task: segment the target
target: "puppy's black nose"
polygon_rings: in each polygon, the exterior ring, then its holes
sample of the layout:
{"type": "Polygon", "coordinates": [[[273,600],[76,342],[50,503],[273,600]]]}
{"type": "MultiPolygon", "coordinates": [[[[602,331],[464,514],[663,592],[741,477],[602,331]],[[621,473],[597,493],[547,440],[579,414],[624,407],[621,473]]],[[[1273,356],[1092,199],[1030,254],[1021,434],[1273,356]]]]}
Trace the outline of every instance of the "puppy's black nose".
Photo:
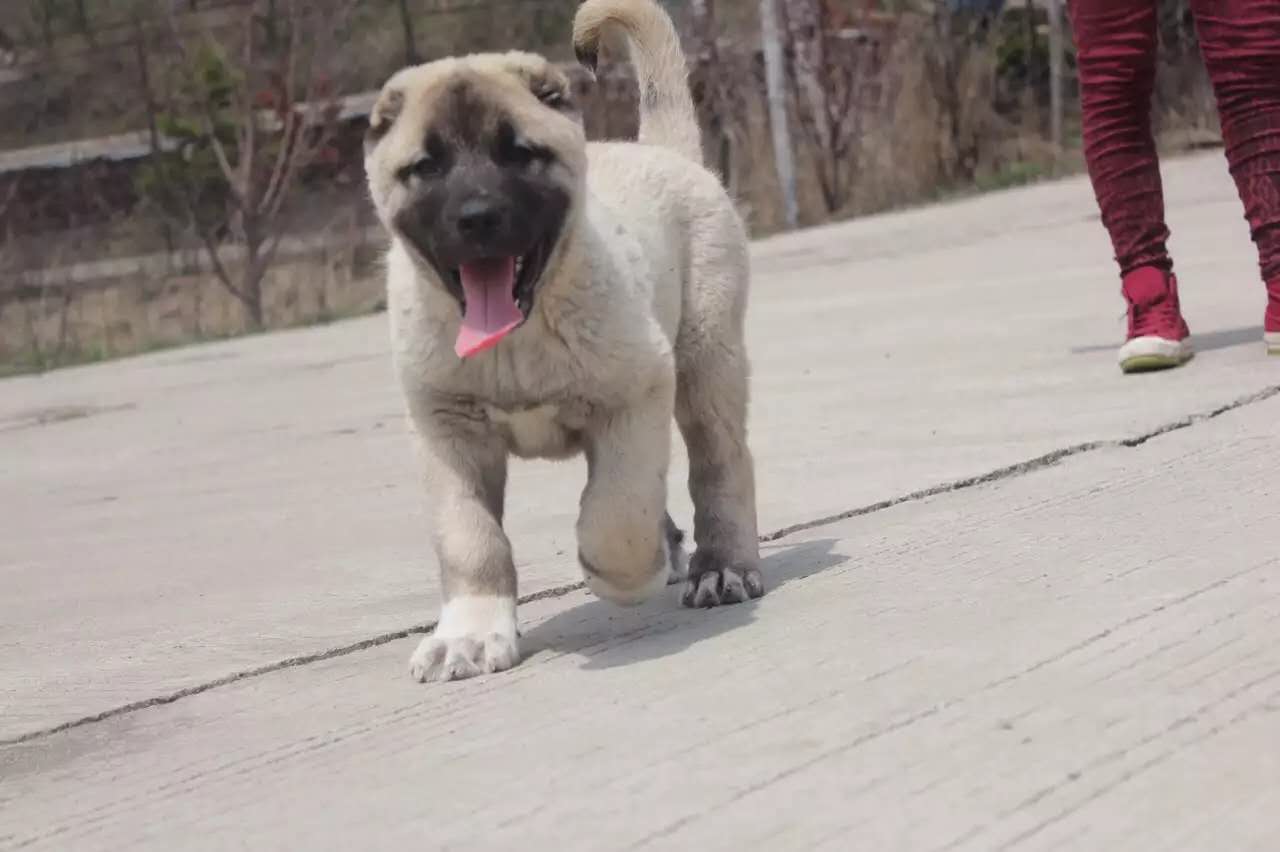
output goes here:
{"type": "Polygon", "coordinates": [[[462,203],[458,211],[457,228],[461,236],[471,240],[481,240],[491,238],[498,234],[503,224],[504,210],[498,202],[487,198],[472,198],[462,203]]]}

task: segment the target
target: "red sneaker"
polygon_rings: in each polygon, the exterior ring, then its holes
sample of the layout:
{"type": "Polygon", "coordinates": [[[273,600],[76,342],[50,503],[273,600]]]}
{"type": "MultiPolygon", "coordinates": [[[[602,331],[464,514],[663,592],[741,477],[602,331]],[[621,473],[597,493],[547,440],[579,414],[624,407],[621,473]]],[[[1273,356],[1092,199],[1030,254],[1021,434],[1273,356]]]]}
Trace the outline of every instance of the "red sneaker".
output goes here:
{"type": "Polygon", "coordinates": [[[1280,355],[1280,276],[1267,283],[1268,305],[1265,315],[1264,328],[1264,337],[1269,355],[1280,355]]]}
{"type": "Polygon", "coordinates": [[[1182,365],[1194,355],[1189,338],[1189,329],[1180,312],[1176,276],[1156,267],[1141,267],[1123,276],[1122,291],[1128,305],[1128,341],[1120,348],[1119,361],[1122,371],[1128,373],[1166,369],[1182,365]]]}

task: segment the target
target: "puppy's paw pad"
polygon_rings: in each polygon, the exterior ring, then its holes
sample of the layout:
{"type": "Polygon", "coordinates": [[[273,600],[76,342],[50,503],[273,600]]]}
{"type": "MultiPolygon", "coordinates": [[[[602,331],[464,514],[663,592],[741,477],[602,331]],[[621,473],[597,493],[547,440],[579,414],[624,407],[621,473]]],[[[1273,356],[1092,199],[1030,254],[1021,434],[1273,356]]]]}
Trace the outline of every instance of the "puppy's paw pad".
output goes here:
{"type": "Polygon", "coordinates": [[[695,608],[705,608],[738,603],[761,597],[764,592],[763,577],[757,568],[725,563],[714,559],[701,559],[695,554],[688,579],[685,583],[682,595],[682,605],[695,608]]]}
{"type": "Polygon", "coordinates": [[[510,669],[520,660],[515,638],[493,633],[486,636],[437,637],[430,636],[422,640],[410,659],[410,674],[418,682],[447,682],[510,669]]]}

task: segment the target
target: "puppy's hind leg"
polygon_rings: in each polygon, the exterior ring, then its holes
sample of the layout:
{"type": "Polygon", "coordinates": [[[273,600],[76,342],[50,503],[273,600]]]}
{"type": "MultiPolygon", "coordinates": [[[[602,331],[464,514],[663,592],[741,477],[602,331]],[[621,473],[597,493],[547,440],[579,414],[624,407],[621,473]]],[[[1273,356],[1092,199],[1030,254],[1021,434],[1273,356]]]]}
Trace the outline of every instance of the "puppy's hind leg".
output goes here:
{"type": "Polygon", "coordinates": [[[650,598],[666,585],[678,559],[679,531],[665,512],[666,478],[669,461],[674,377],[667,373],[651,388],[623,408],[605,414],[592,427],[587,439],[588,482],[583,492],[577,528],[580,562],[587,585],[597,596],[622,605],[636,605],[650,598]]]}
{"type": "Polygon", "coordinates": [[[689,486],[695,509],[694,532],[695,548],[681,601],[688,607],[706,607],[735,603],[762,596],[764,587],[759,565],[753,460],[747,443],[748,365],[740,334],[724,330],[713,340],[692,335],[681,343],[676,416],[689,453],[689,486]]]}
{"type": "Polygon", "coordinates": [[[718,204],[703,204],[690,223],[688,279],[683,290],[682,318],[675,346],[677,380],[676,417],[689,454],[689,487],[694,507],[694,551],[681,601],[688,606],[707,607],[759,598],[765,591],[760,569],[753,459],[747,441],[749,365],[744,337],[750,274],[749,250],[746,231],[729,198],[722,193],[718,204]]]}

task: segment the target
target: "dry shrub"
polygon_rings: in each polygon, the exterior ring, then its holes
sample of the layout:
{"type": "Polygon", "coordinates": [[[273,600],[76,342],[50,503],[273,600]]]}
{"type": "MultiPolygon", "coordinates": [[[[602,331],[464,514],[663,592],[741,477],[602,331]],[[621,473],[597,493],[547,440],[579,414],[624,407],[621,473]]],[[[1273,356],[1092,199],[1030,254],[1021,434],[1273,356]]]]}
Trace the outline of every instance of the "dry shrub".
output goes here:
{"type": "Polygon", "coordinates": [[[1220,141],[1220,126],[1212,88],[1200,54],[1198,41],[1187,0],[1172,0],[1161,5],[1160,26],[1160,49],[1153,108],[1153,123],[1163,149],[1172,150],[1200,147],[1220,141]]]}
{"type": "Polygon", "coordinates": [[[916,199],[934,194],[941,188],[972,182],[992,157],[995,149],[1009,136],[1010,127],[995,111],[995,60],[993,48],[962,17],[943,16],[906,22],[900,29],[888,69],[884,101],[874,137],[866,143],[881,158],[878,170],[898,186],[885,187],[890,204],[896,195],[916,199]]]}
{"type": "MultiPolygon", "coordinates": [[[[856,144],[846,155],[844,204],[831,212],[826,202],[832,197],[829,162],[820,170],[825,152],[804,141],[812,136],[802,125],[803,111],[791,104],[801,224],[812,224],[926,201],[971,187],[990,188],[1021,182],[1052,172],[1061,159],[1042,135],[1043,118],[1033,104],[1019,110],[1016,124],[996,110],[995,59],[993,47],[967,24],[922,16],[904,16],[879,48],[885,58],[873,87],[877,98],[859,106],[867,113],[859,123],[856,144]]],[[[742,88],[731,123],[740,140],[725,177],[755,234],[771,233],[784,227],[761,73],[744,73],[750,62],[721,50],[720,61],[733,62],[728,73],[735,79],[753,81],[742,88]]],[[[716,139],[708,134],[704,148],[714,154],[716,139]]],[[[867,74],[866,66],[851,65],[848,74],[867,74]]]]}
{"type": "Polygon", "coordinates": [[[59,241],[46,241],[43,245],[21,244],[7,238],[0,242],[0,376],[6,372],[4,365],[22,364],[37,368],[64,361],[75,345],[71,337],[70,319],[73,299],[67,278],[58,268],[45,273],[22,274],[23,268],[38,268],[38,264],[56,265],[65,258],[64,244],[59,241]]]}

